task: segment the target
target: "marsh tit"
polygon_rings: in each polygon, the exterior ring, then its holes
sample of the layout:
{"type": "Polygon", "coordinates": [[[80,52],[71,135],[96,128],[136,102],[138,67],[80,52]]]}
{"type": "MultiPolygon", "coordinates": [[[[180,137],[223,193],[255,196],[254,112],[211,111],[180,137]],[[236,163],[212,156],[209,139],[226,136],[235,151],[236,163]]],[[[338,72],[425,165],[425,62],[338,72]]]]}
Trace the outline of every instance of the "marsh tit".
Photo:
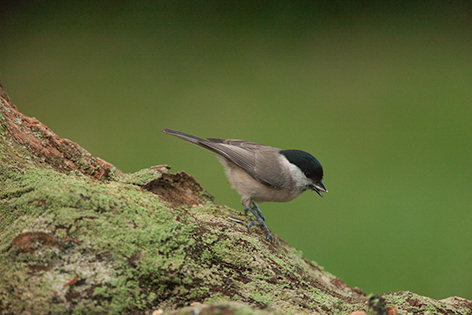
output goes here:
{"type": "Polygon", "coordinates": [[[245,214],[249,211],[254,215],[257,221],[253,221],[248,224],[247,228],[257,225],[263,228],[267,239],[272,241],[273,238],[265,223],[265,218],[257,204],[263,202],[289,202],[307,190],[313,190],[323,197],[322,192],[328,192],[322,181],[323,175],[323,170],[319,161],[309,153],[299,150],[284,150],[254,142],[239,140],[211,138],[203,139],[171,129],[162,129],[163,133],[170,134],[213,152],[224,167],[231,186],[241,195],[245,214]]]}

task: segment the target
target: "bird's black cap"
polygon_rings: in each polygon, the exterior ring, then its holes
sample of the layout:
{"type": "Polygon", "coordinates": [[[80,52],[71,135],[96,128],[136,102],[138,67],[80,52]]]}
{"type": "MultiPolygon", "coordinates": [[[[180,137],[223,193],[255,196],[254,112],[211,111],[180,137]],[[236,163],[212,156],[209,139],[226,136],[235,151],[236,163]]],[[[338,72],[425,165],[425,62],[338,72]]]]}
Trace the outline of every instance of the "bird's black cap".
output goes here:
{"type": "Polygon", "coordinates": [[[281,150],[280,154],[284,155],[290,163],[294,164],[299,167],[304,174],[309,178],[310,178],[316,182],[322,180],[323,176],[323,170],[321,165],[319,161],[315,157],[308,153],[304,151],[298,150],[281,150]]]}

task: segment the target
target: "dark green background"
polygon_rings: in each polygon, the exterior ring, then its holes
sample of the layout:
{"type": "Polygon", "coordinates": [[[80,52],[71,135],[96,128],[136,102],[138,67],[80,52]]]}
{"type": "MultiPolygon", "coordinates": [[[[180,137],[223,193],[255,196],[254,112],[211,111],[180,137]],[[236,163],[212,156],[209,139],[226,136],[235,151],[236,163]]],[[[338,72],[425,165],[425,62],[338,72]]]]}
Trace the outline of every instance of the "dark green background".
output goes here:
{"type": "Polygon", "coordinates": [[[178,139],[158,132],[163,128],[172,128],[203,137],[221,137],[251,140],[286,149],[295,148],[309,151],[320,160],[325,170],[325,183],[330,192],[323,199],[311,191],[288,204],[265,204],[261,206],[271,230],[352,286],[360,287],[368,293],[408,290],[435,298],[443,298],[455,295],[472,299],[472,165],[472,6],[465,1],[388,1],[381,5],[368,1],[279,2],[229,1],[209,1],[113,2],[79,1],[72,5],[53,2],[13,1],[0,7],[0,71],[4,86],[22,113],[39,119],[59,135],[77,142],[92,153],[129,172],[165,163],[190,173],[221,203],[242,210],[238,194],[229,187],[222,168],[212,154],[178,139]]]}

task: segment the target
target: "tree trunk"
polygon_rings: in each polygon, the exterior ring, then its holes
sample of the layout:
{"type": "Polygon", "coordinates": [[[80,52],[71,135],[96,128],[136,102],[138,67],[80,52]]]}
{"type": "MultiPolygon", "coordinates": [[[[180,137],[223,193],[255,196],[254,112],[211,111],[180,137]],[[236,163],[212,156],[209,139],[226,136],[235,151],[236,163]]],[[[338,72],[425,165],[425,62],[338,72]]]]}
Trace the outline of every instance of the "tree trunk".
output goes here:
{"type": "Polygon", "coordinates": [[[300,314],[347,314],[362,310],[379,314],[427,314],[472,314],[472,302],[456,297],[438,301],[409,292],[395,292],[367,298],[362,290],[350,287],[315,263],[307,261],[300,252],[276,236],[273,243],[266,241],[262,232],[256,228],[248,232],[245,225],[229,220],[228,216],[241,216],[239,212],[213,203],[213,198],[186,172],[168,174],[166,165],[152,167],[133,174],[125,174],[109,163],[95,157],[72,141],[60,138],[36,119],[23,116],[12,103],[0,83],[0,314],[111,314],[159,314],[163,312],[218,314],[246,313],[263,314],[295,313],[300,314]]]}

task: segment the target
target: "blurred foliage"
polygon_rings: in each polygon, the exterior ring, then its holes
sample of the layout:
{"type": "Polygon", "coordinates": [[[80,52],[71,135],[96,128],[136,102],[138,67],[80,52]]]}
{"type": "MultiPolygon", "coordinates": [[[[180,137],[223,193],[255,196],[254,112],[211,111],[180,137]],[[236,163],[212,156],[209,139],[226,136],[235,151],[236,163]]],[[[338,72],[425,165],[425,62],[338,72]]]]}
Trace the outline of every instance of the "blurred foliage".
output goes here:
{"type": "Polygon", "coordinates": [[[468,1],[408,1],[380,2],[358,1],[273,2],[233,1],[83,1],[74,3],[11,1],[0,10],[0,70],[5,89],[22,113],[39,119],[59,135],[77,142],[92,153],[114,164],[123,171],[132,172],[157,164],[170,164],[174,171],[186,170],[214,195],[217,202],[242,210],[238,194],[227,185],[222,168],[212,154],[158,131],[163,128],[172,128],[203,137],[221,137],[251,140],[286,149],[295,148],[308,151],[320,159],[325,171],[325,183],[330,192],[322,199],[315,194],[306,193],[289,204],[261,204],[270,229],[350,285],[374,293],[408,290],[435,298],[455,295],[472,299],[472,196],[472,151],[472,18],[472,7],[468,1]]]}

